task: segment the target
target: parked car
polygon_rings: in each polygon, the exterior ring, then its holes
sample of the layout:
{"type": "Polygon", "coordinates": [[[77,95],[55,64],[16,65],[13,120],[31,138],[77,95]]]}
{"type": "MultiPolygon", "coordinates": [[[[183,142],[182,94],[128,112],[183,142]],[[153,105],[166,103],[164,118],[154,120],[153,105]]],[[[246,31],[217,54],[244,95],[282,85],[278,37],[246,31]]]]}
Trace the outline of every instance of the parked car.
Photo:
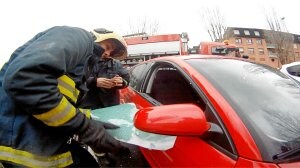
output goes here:
{"type": "Polygon", "coordinates": [[[281,72],[282,72],[290,76],[296,80],[300,82],[300,60],[299,62],[295,62],[283,65],[281,68],[281,72]]]}
{"type": "Polygon", "coordinates": [[[137,128],[144,131],[160,134],[177,136],[174,147],[165,151],[153,150],[141,148],[142,153],[152,167],[300,167],[300,89],[299,84],[276,69],[246,60],[237,58],[206,56],[194,55],[196,56],[180,56],[162,57],[144,62],[132,67],[130,71],[131,79],[130,87],[121,91],[121,98],[124,103],[134,102],[139,109],[134,118],[134,123],[137,128]]]}

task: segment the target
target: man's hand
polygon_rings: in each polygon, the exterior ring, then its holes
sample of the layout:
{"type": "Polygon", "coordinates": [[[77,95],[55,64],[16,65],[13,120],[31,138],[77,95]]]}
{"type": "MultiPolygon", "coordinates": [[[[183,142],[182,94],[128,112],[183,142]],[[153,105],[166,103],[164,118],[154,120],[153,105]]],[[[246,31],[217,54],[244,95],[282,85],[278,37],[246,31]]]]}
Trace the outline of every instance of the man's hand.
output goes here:
{"type": "Polygon", "coordinates": [[[97,78],[96,86],[99,87],[106,88],[107,89],[111,89],[111,88],[115,87],[115,84],[113,80],[112,79],[102,78],[97,78]]]}
{"type": "Polygon", "coordinates": [[[115,86],[119,87],[123,86],[123,78],[118,75],[115,76],[115,77],[111,79],[114,83],[115,85],[115,86]]]}
{"type": "Polygon", "coordinates": [[[89,119],[84,116],[82,127],[80,129],[77,134],[79,135],[79,140],[80,142],[88,145],[92,148],[94,152],[99,153],[110,153],[117,154],[121,152],[125,151],[126,147],[122,145],[122,143],[114,138],[108,133],[107,133],[106,129],[113,129],[120,128],[117,126],[112,124],[89,119]]]}
{"type": "Polygon", "coordinates": [[[117,75],[111,79],[104,78],[100,77],[102,78],[97,78],[97,81],[96,86],[98,87],[107,88],[105,89],[110,89],[114,87],[122,87],[123,85],[123,78],[118,75],[117,75]]]}

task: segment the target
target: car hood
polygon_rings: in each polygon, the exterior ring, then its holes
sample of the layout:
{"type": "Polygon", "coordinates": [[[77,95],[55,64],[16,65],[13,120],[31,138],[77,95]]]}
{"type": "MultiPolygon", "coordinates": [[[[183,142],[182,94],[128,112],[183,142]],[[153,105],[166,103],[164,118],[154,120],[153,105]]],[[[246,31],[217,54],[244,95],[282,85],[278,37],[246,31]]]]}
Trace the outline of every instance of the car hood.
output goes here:
{"type": "Polygon", "coordinates": [[[300,162],[294,162],[292,163],[288,163],[278,164],[279,167],[284,168],[292,168],[295,167],[293,168],[300,167],[300,162]]]}

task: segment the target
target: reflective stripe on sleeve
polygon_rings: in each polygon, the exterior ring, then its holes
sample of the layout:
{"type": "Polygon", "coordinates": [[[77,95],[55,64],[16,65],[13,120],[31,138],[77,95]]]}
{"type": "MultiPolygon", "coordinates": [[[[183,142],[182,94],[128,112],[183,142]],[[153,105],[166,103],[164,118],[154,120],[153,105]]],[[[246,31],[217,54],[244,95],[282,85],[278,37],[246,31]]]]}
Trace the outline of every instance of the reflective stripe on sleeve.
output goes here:
{"type": "Polygon", "coordinates": [[[59,126],[64,124],[74,117],[76,113],[76,110],[74,106],[64,97],[63,97],[60,103],[54,108],[47,112],[40,114],[38,114],[32,115],[36,118],[40,120],[49,126],[59,126]]]}
{"type": "Polygon", "coordinates": [[[76,89],[75,83],[72,79],[65,75],[63,75],[57,79],[58,83],[58,88],[62,94],[63,94],[68,97],[75,103],[76,103],[78,96],[80,92],[80,91],[76,89]]]}
{"type": "Polygon", "coordinates": [[[71,165],[73,162],[71,154],[69,151],[65,153],[52,156],[48,157],[44,157],[36,155],[33,154],[25,151],[14,149],[10,147],[0,146],[0,160],[10,161],[24,166],[31,167],[65,167],[71,165]]]}
{"type": "Polygon", "coordinates": [[[86,115],[86,117],[90,119],[91,117],[91,110],[89,109],[79,109],[82,113],[86,115]]]}

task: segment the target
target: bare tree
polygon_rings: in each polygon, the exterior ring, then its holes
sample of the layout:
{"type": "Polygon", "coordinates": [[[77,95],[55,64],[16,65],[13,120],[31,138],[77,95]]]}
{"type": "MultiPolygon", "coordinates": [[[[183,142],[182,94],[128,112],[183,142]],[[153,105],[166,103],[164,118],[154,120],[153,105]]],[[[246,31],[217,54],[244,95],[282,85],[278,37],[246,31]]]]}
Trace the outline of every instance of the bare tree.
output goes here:
{"type": "Polygon", "coordinates": [[[146,18],[148,17],[141,18],[143,19],[138,18],[136,21],[132,22],[129,19],[129,31],[127,31],[127,34],[141,34],[154,35],[158,33],[159,27],[159,22],[157,20],[153,20],[146,18]]]}
{"type": "Polygon", "coordinates": [[[270,31],[265,31],[265,35],[268,43],[271,43],[274,47],[273,51],[277,56],[279,60],[282,65],[288,63],[290,59],[288,58],[293,55],[293,35],[289,33],[286,26],[284,21],[285,17],[278,17],[277,13],[273,8],[270,13],[265,13],[266,22],[267,22],[270,29],[270,31]]]}
{"type": "Polygon", "coordinates": [[[225,27],[225,20],[223,16],[218,7],[216,7],[212,9],[207,8],[201,11],[201,19],[203,23],[204,27],[209,35],[211,39],[211,41],[223,41],[224,39],[224,33],[227,27],[226,25],[225,27]]]}

